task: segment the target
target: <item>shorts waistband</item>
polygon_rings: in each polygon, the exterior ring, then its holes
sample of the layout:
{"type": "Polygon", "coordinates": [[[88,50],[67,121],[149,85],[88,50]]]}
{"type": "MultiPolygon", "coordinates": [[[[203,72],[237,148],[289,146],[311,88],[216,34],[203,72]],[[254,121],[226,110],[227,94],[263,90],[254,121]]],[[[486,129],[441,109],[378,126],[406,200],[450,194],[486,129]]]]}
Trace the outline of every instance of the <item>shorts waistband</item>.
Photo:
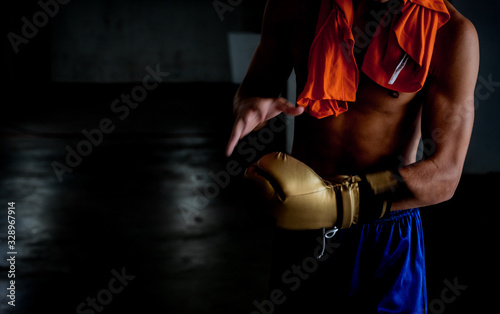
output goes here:
{"type": "Polygon", "coordinates": [[[391,211],[384,217],[375,221],[374,222],[374,223],[381,222],[391,221],[399,219],[404,217],[411,216],[412,216],[419,213],[419,208],[411,208],[413,209],[399,210],[395,211],[391,211]]]}

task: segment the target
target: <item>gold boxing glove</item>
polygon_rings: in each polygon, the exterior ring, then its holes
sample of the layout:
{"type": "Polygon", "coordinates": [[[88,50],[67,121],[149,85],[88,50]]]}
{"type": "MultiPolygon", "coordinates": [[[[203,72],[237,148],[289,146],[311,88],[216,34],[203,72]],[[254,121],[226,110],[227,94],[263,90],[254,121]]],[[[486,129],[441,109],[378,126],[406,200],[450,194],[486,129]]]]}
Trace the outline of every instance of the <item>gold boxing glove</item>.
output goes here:
{"type": "Polygon", "coordinates": [[[342,175],[334,177],[331,181],[327,181],[318,176],[309,166],[286,154],[277,152],[265,155],[247,169],[245,175],[259,190],[269,208],[270,214],[276,218],[277,227],[291,230],[314,229],[337,227],[341,229],[349,228],[353,224],[366,222],[381,218],[390,211],[391,204],[389,195],[394,191],[398,183],[393,173],[388,171],[362,176],[352,176],[342,175]]]}

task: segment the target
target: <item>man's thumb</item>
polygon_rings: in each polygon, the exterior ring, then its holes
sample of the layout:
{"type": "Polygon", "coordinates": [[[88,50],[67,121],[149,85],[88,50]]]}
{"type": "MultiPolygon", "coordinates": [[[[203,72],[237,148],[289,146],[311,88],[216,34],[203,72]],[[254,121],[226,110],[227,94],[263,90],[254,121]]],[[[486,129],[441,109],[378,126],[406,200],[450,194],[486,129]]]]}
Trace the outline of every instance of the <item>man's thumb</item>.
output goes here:
{"type": "Polygon", "coordinates": [[[294,116],[297,116],[303,113],[304,111],[304,107],[300,106],[296,106],[288,101],[284,98],[280,98],[281,102],[280,103],[280,107],[279,109],[286,114],[294,116]]]}
{"type": "Polygon", "coordinates": [[[303,113],[304,111],[304,107],[300,106],[295,106],[289,105],[282,111],[288,115],[297,116],[303,113]]]}

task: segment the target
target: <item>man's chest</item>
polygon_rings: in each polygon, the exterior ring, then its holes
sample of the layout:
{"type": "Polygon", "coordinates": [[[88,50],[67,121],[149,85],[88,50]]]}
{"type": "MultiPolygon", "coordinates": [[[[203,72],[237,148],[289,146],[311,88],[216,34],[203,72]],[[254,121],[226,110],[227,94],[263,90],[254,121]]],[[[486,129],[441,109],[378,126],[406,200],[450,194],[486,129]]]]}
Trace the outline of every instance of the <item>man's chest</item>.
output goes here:
{"type": "MultiPolygon", "coordinates": [[[[404,93],[380,86],[363,73],[361,69],[367,49],[368,50],[372,34],[367,34],[363,31],[368,23],[373,22],[368,16],[367,12],[362,12],[353,19],[353,24],[352,31],[355,41],[353,48],[353,54],[357,64],[359,81],[355,102],[363,106],[366,102],[372,107],[384,112],[387,108],[403,108],[417,97],[417,93],[404,93]]],[[[301,27],[292,27],[290,32],[287,37],[289,40],[289,49],[293,63],[293,67],[295,71],[298,95],[303,90],[308,78],[308,66],[310,62],[310,48],[314,40],[317,21],[317,16],[308,13],[307,18],[302,19],[298,24],[301,27]]],[[[345,75],[340,68],[338,75],[345,75]]]]}

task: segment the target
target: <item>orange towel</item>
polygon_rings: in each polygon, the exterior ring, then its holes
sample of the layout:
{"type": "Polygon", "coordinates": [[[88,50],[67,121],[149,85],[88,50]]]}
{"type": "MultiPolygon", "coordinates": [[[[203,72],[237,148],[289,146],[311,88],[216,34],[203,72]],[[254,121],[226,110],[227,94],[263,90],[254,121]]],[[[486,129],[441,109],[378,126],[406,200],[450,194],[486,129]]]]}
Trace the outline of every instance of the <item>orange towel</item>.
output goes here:
{"type": "MultiPolygon", "coordinates": [[[[443,0],[405,0],[394,10],[389,10],[379,22],[378,26],[372,37],[361,68],[364,73],[379,85],[389,89],[404,92],[416,92],[422,88],[428,73],[436,37],[437,30],[449,20],[450,16],[443,0]]],[[[304,89],[298,98],[297,105],[304,106],[309,114],[317,118],[321,118],[333,115],[337,116],[348,109],[348,102],[355,102],[358,83],[358,68],[353,54],[354,44],[354,35],[352,34],[353,10],[352,0],[322,0],[315,37],[310,49],[308,68],[308,78],[304,89]]]]}

